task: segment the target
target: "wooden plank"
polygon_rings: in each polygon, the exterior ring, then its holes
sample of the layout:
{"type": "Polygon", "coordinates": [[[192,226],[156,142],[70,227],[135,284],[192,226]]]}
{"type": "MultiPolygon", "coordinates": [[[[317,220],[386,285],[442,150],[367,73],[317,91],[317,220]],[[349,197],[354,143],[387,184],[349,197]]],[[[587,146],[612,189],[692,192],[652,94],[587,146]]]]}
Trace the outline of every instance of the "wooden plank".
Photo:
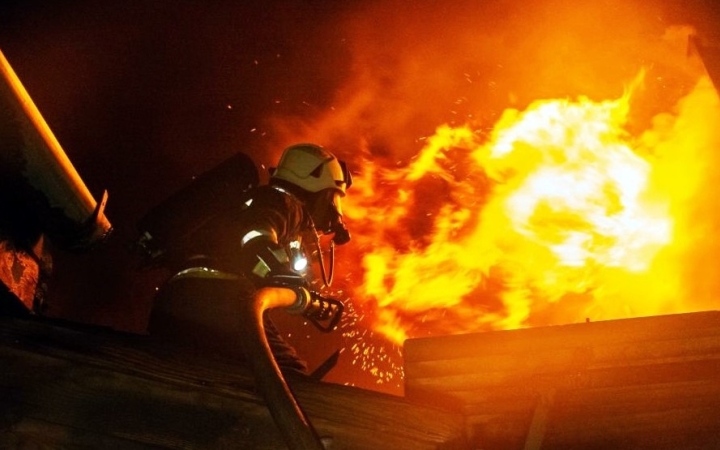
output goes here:
{"type": "MultiPolygon", "coordinates": [[[[628,422],[626,416],[620,417],[604,416],[600,418],[575,415],[570,422],[563,421],[566,416],[554,416],[551,410],[547,433],[543,441],[543,448],[555,450],[576,449],[620,450],[629,449],[675,450],[700,449],[714,450],[718,448],[718,437],[720,433],[717,418],[717,409],[711,408],[669,411],[638,415],[634,421],[628,422]],[[691,428],[686,427],[689,423],[693,424],[691,428]]],[[[531,418],[526,417],[511,421],[504,417],[497,417],[491,420],[479,421],[470,420],[468,425],[472,438],[471,442],[479,448],[490,450],[522,450],[528,432],[531,418]]]]}
{"type": "Polygon", "coordinates": [[[1,348],[0,359],[8,370],[0,372],[0,394],[4,399],[5,408],[11,407],[16,422],[11,423],[13,431],[26,420],[56,424],[69,430],[67,445],[75,443],[75,432],[91,431],[104,438],[124,439],[148,447],[157,446],[163,448],[211,448],[224,440],[232,440],[241,436],[256,439],[269,433],[267,448],[284,448],[266,409],[258,397],[253,402],[202,391],[178,385],[149,380],[44,355],[31,354],[13,349],[1,348]]]}
{"type": "MultiPolygon", "coordinates": [[[[636,413],[687,408],[720,407],[720,380],[709,380],[701,382],[696,382],[596,389],[582,389],[557,391],[554,397],[554,410],[565,411],[568,415],[579,414],[586,416],[617,415],[624,416],[631,416],[636,413]]],[[[538,393],[534,396],[526,396],[519,399],[513,397],[499,398],[493,402],[478,403],[467,405],[464,411],[468,420],[475,421],[491,420],[496,417],[505,416],[509,419],[525,416],[537,405],[538,393]]]]}
{"type": "Polygon", "coordinates": [[[657,384],[651,384],[639,386],[625,386],[609,388],[569,390],[556,397],[556,405],[559,410],[569,410],[582,408],[592,404],[592,414],[630,414],[634,411],[648,409],[655,411],[678,407],[683,408],[713,406],[720,406],[720,379],[716,378],[705,380],[679,383],[657,384]]]}
{"type": "Polygon", "coordinates": [[[323,389],[323,395],[318,395],[316,387],[311,384],[304,383],[294,385],[293,389],[304,409],[316,418],[312,419],[315,426],[326,430],[330,435],[353,430],[364,435],[354,437],[359,442],[364,442],[367,448],[385,448],[389,445],[394,445],[398,448],[446,448],[452,444],[461,449],[464,436],[464,418],[458,413],[449,413],[441,409],[422,407],[395,396],[387,395],[378,395],[374,392],[361,390],[348,386],[334,385],[326,385],[323,389]],[[318,414],[321,411],[332,412],[331,416],[318,414]],[[353,427],[347,427],[347,423],[352,423],[353,427]]]}
{"type": "MultiPolygon", "coordinates": [[[[90,440],[97,439],[92,448],[106,448],[102,442],[113,442],[112,448],[235,448],[272,449],[285,447],[262,399],[256,394],[247,368],[226,360],[203,359],[200,355],[177,354],[141,336],[118,335],[100,330],[67,328],[29,320],[0,318],[0,366],[6,369],[0,372],[0,442],[20,439],[30,443],[39,437],[38,428],[51,427],[50,434],[59,448],[85,445],[90,440]]],[[[464,424],[462,416],[433,407],[414,405],[401,398],[351,387],[294,379],[290,382],[301,404],[320,434],[332,437],[334,449],[464,449],[464,424]]]]}
{"type": "Polygon", "coordinates": [[[627,416],[604,415],[600,416],[559,415],[552,421],[547,437],[548,449],[563,446],[569,447],[571,443],[576,446],[595,442],[614,441],[624,446],[615,448],[687,448],[686,445],[693,441],[717,444],[720,433],[720,424],[717,419],[717,407],[664,410],[654,412],[650,411],[633,415],[630,421],[627,416]],[[678,446],[668,447],[668,441],[674,441],[678,446]]]}
{"type": "Polygon", "coordinates": [[[478,355],[527,354],[552,349],[592,347],[628,343],[650,342],[659,339],[689,339],[720,334],[720,312],[716,311],[669,315],[562,325],[514,330],[505,330],[481,333],[410,339],[405,341],[404,350],[405,361],[408,362],[472,358],[478,355]]]}
{"type": "Polygon", "coordinates": [[[514,387],[520,392],[533,393],[548,387],[565,389],[575,387],[596,388],[657,383],[668,383],[720,378],[720,358],[716,359],[681,361],[675,363],[649,364],[638,366],[614,367],[595,369],[584,369],[561,371],[549,373],[536,373],[519,369],[517,373],[509,372],[474,373],[459,375],[431,377],[408,380],[406,388],[406,396],[417,401],[432,400],[433,395],[440,392],[444,395],[463,399],[463,403],[473,403],[475,391],[484,396],[484,391],[502,387],[514,387]]]}
{"type": "MultiPolygon", "coordinates": [[[[686,382],[694,380],[720,378],[720,325],[707,320],[719,317],[714,313],[697,313],[656,318],[661,325],[670,329],[670,333],[654,335],[655,340],[647,340],[647,329],[657,329],[658,324],[648,319],[618,321],[622,324],[605,323],[590,334],[585,324],[575,327],[547,327],[540,330],[549,332],[546,339],[541,339],[531,330],[517,330],[522,339],[508,337],[505,332],[500,332],[504,341],[511,343],[512,353],[500,354],[494,348],[489,354],[477,353],[473,356],[466,356],[464,348],[458,349],[446,346],[456,337],[439,338],[446,343],[442,353],[445,359],[438,359],[433,355],[426,362],[416,358],[427,350],[416,342],[415,360],[406,361],[406,397],[419,402],[431,401],[438,394],[461,402],[466,409],[475,404],[484,404],[489,395],[496,402],[503,402],[496,394],[511,391],[516,403],[518,396],[533,397],[545,389],[597,388],[656,383],[686,382]],[[634,339],[625,333],[622,338],[605,339],[606,331],[621,328],[627,333],[642,324],[641,333],[634,339]],[[515,347],[529,336],[533,337],[529,348],[515,347]],[[568,333],[562,336],[556,335],[559,329],[568,333]]],[[[479,343],[492,340],[495,333],[473,335],[472,339],[479,343]]],[[[434,341],[423,340],[422,344],[437,345],[434,341]]],[[[468,345],[470,336],[463,336],[462,340],[468,345]]]]}
{"type": "Polygon", "coordinates": [[[0,346],[22,349],[34,353],[69,360],[78,364],[89,365],[113,371],[155,379],[162,382],[187,384],[204,387],[212,387],[222,391],[233,392],[238,389],[251,389],[254,384],[251,373],[247,367],[227,358],[218,358],[210,353],[200,353],[180,352],[167,343],[159,343],[150,339],[146,336],[113,332],[106,328],[65,323],[56,321],[45,321],[39,318],[28,320],[16,320],[0,317],[0,346]]]}
{"type": "Polygon", "coordinates": [[[455,402],[466,417],[471,444],[486,449],[522,449],[527,443],[554,449],[594,448],[667,450],[679,448],[710,448],[720,442],[720,423],[711,412],[720,410],[720,312],[705,312],[484,333],[408,340],[405,347],[406,398],[414,402],[432,404],[439,396],[455,402]],[[529,440],[534,418],[542,417],[546,433],[529,440]],[[539,401],[550,392],[554,402],[543,404],[539,401]]]}
{"type": "Polygon", "coordinates": [[[525,349],[508,354],[479,354],[469,357],[409,361],[405,362],[405,374],[409,380],[453,375],[522,372],[534,374],[560,372],[590,368],[607,368],[648,365],[662,363],[672,363],[695,359],[720,359],[720,327],[717,327],[717,334],[683,339],[664,339],[662,335],[652,341],[609,344],[597,341],[593,346],[561,347],[545,347],[536,351],[525,349]]]}
{"type": "MultiPolygon", "coordinates": [[[[715,413],[708,412],[720,410],[720,379],[697,382],[634,386],[603,389],[581,389],[558,391],[554,397],[554,402],[548,413],[548,430],[545,443],[546,448],[607,448],[620,449],[627,448],[684,449],[696,444],[701,446],[720,441],[720,424],[715,413]],[[607,440],[611,436],[612,446],[607,440]]],[[[472,431],[473,441],[482,443],[488,448],[522,448],[520,441],[529,433],[532,415],[538,399],[537,395],[517,402],[510,398],[493,403],[471,405],[465,410],[468,426],[472,431]]]]}
{"type": "Polygon", "coordinates": [[[68,448],[70,442],[73,448],[90,448],[141,450],[147,449],[146,445],[139,444],[131,440],[113,437],[81,429],[72,429],[53,423],[45,422],[26,417],[9,427],[0,425],[0,448],[7,449],[51,449],[68,448]]]}

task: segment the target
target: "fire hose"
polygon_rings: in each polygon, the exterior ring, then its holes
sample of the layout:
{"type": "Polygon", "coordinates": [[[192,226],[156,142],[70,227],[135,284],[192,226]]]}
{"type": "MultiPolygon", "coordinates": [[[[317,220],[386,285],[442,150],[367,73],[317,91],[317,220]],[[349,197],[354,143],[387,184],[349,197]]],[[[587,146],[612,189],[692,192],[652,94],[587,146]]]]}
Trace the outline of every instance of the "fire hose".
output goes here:
{"type": "Polygon", "coordinates": [[[303,289],[296,290],[280,287],[267,287],[258,290],[250,302],[243,302],[240,317],[243,347],[254,374],[258,389],[267,402],[270,412],[290,450],[323,450],[325,447],[296,399],[272,354],[264,329],[263,315],[265,311],[277,308],[285,308],[290,313],[301,313],[323,331],[332,331],[339,320],[342,312],[342,303],[333,299],[327,299],[303,289]]]}

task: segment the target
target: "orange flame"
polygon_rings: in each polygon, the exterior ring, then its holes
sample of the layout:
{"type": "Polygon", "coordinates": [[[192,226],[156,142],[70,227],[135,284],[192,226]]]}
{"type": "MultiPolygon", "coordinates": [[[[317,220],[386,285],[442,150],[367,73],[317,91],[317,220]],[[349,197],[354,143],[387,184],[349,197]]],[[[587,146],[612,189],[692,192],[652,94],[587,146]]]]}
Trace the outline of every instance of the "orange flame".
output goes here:
{"type": "Polygon", "coordinates": [[[695,261],[703,242],[698,234],[697,198],[708,179],[708,154],[719,143],[712,130],[720,121],[716,92],[707,78],[702,78],[693,91],[679,103],[677,115],[657,115],[652,128],[634,137],[627,130],[632,94],[610,101],[594,102],[588,99],[536,101],[523,111],[507,109],[489,134],[466,127],[441,126],[407,167],[387,169],[376,161],[365,161],[345,211],[354,230],[364,272],[361,285],[353,289],[355,300],[374,310],[373,329],[396,343],[425,332],[461,332],[677,312],[709,307],[715,293],[711,288],[696,296],[683,268],[695,261]]]}

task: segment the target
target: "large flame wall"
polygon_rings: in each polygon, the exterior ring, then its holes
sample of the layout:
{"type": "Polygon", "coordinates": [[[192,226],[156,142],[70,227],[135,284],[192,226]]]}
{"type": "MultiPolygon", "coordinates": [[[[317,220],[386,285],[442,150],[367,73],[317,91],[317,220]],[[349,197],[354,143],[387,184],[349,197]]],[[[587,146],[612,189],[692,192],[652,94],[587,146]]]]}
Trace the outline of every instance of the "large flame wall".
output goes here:
{"type": "Polygon", "coordinates": [[[719,287],[711,260],[719,249],[715,232],[720,222],[713,200],[717,179],[718,97],[697,55],[688,53],[688,37],[696,31],[670,20],[667,6],[610,1],[594,6],[548,1],[516,8],[502,1],[489,4],[424,2],[410,11],[398,3],[377,4],[346,21],[354,63],[352,73],[329,113],[312,119],[276,118],[274,126],[287,131],[283,138],[320,140],[353,163],[357,180],[344,206],[355,240],[343,251],[344,291],[365,323],[375,332],[398,344],[407,337],[648,315],[716,308],[719,287]]]}

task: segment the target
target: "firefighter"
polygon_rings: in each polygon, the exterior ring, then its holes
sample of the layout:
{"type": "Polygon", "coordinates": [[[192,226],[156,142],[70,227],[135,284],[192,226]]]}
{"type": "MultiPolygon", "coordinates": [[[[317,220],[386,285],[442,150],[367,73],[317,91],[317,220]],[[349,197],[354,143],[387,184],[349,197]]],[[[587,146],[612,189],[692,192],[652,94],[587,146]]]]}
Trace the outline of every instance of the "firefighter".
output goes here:
{"type": "Polygon", "coordinates": [[[234,260],[235,268],[257,286],[278,286],[299,287],[308,285],[308,257],[303,240],[316,238],[320,234],[333,235],[333,242],[339,245],[347,243],[351,239],[342,219],[341,201],[351,183],[351,177],[344,163],[318,145],[312,144],[296,144],[285,149],[277,168],[273,169],[269,184],[257,188],[249,193],[243,209],[238,212],[237,221],[240,238],[240,249],[229,256],[228,260],[234,260]]]}
{"type": "MultiPolygon", "coordinates": [[[[194,240],[197,249],[174,278],[182,278],[188,274],[203,274],[206,278],[227,279],[231,283],[214,283],[212,295],[206,286],[203,297],[242,298],[263,287],[283,287],[301,291],[311,291],[318,278],[310,261],[313,256],[318,258],[322,280],[327,286],[332,280],[332,257],[328,276],[319,246],[319,235],[332,235],[331,245],[343,245],[351,239],[343,220],[341,202],[352,182],[347,166],[322,147],[311,143],[301,143],[286,147],[276,168],[272,169],[269,184],[254,187],[244,194],[239,207],[214,218],[194,240]]],[[[232,304],[222,307],[206,320],[197,317],[203,305],[196,305],[184,313],[177,312],[179,302],[175,300],[174,305],[157,306],[151,324],[157,330],[161,328],[162,316],[182,317],[184,321],[192,320],[205,322],[204,328],[232,328],[232,324],[222,325],[232,314],[232,304]]],[[[266,336],[276,360],[283,371],[305,373],[308,369],[293,348],[284,341],[266,313],[265,318],[266,336]]],[[[233,338],[229,334],[209,339],[214,341],[233,338]]],[[[204,309],[218,308],[216,304],[204,309]]],[[[176,319],[173,327],[179,327],[176,319]]]]}

